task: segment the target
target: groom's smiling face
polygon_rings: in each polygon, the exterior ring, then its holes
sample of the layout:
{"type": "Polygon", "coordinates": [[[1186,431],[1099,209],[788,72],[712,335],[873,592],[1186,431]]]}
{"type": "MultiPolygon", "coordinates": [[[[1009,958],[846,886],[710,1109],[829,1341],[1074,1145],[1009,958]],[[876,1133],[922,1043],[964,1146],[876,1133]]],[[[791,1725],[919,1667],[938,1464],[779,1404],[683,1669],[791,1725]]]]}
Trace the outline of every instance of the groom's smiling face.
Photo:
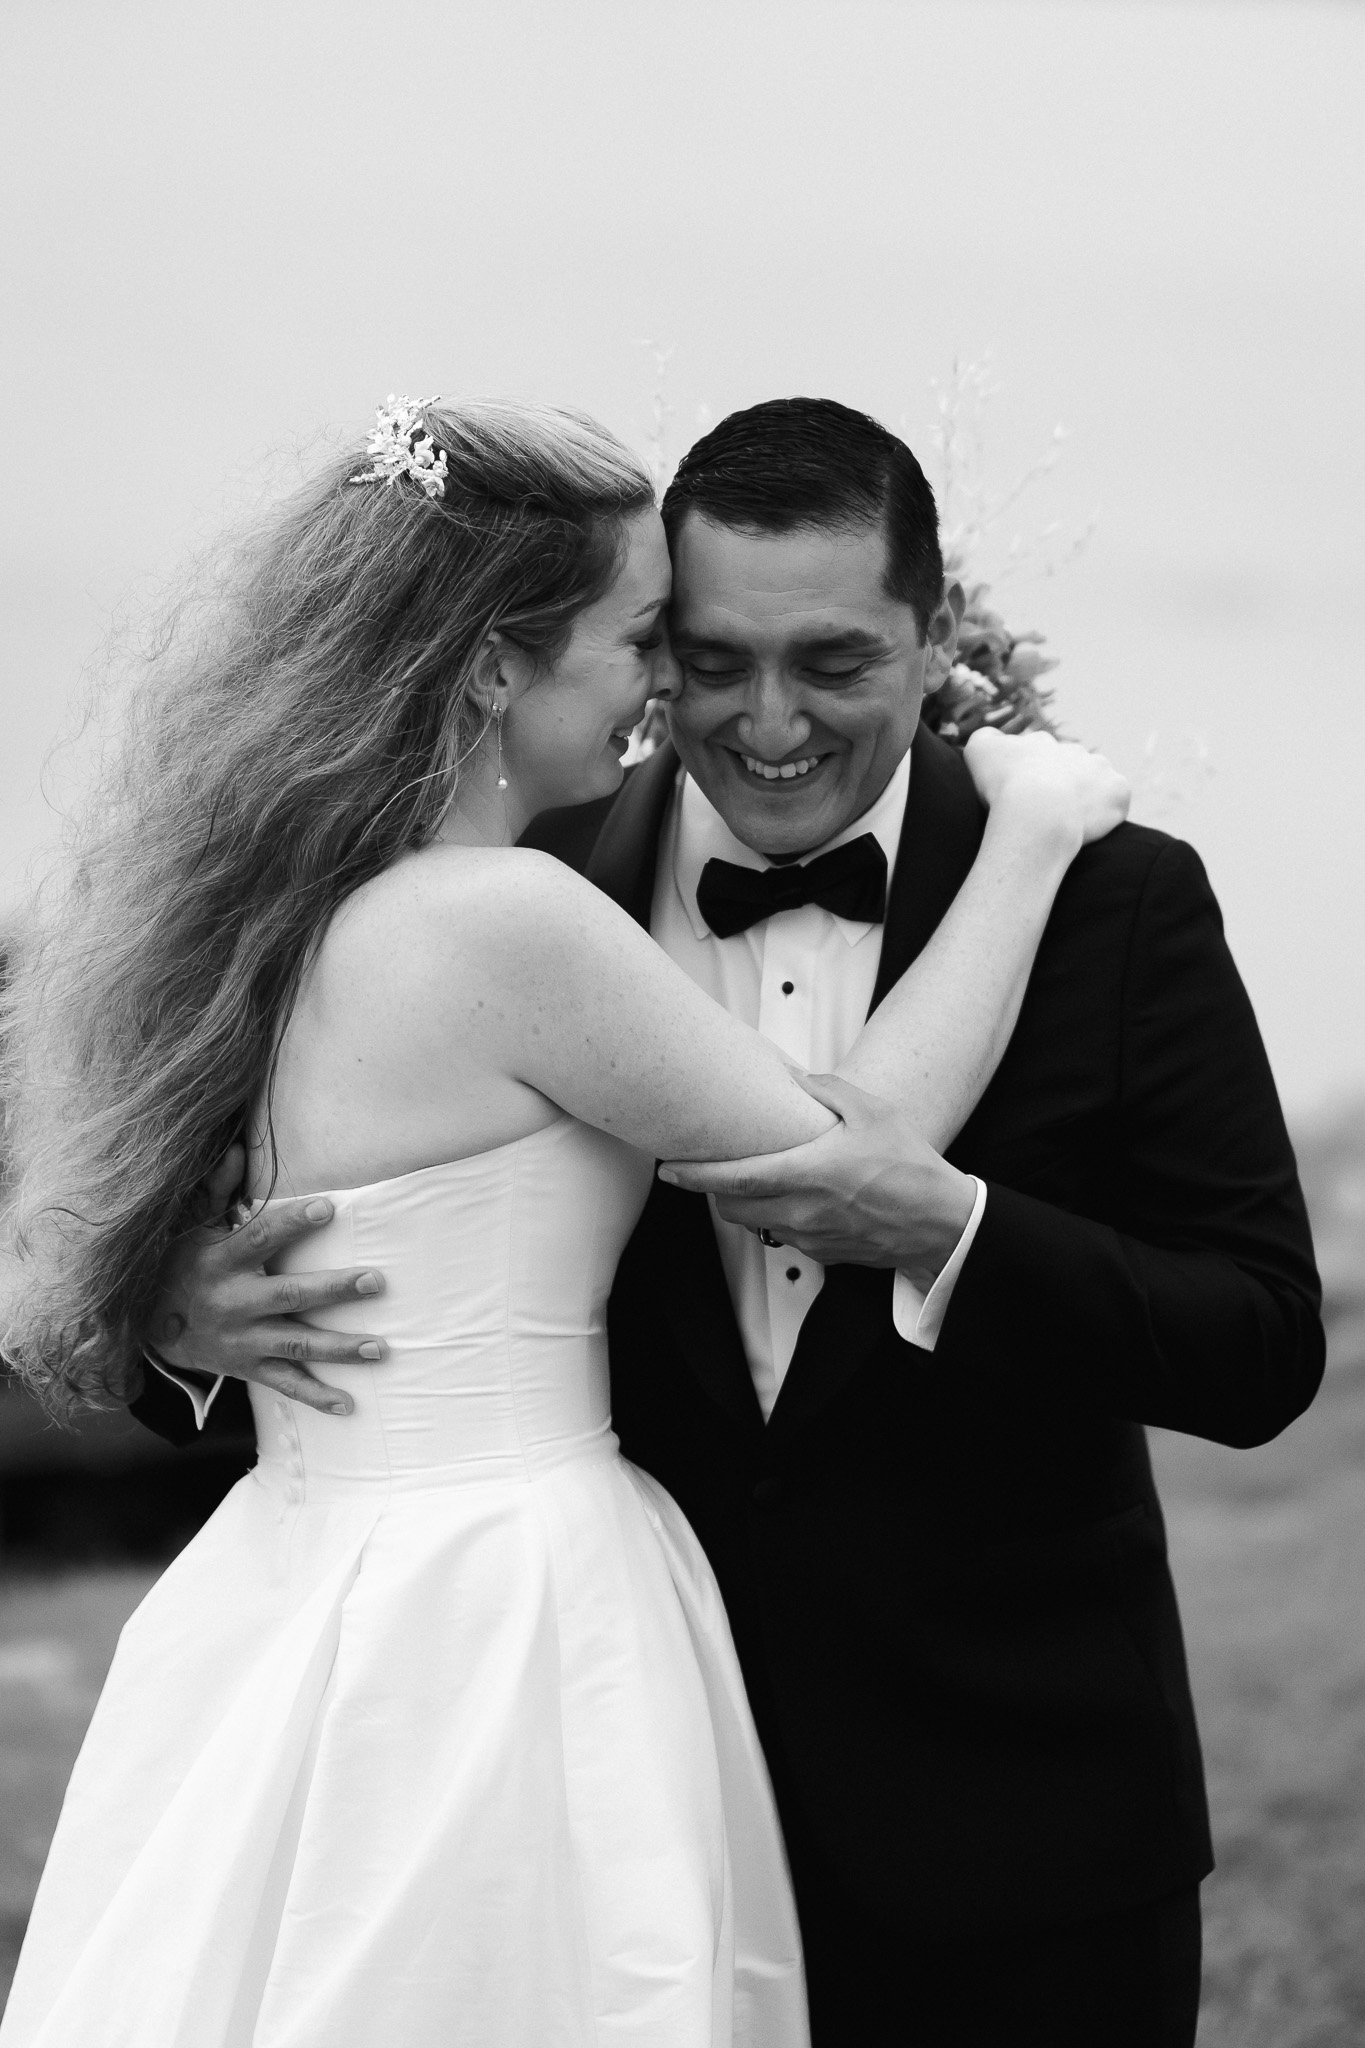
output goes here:
{"type": "Polygon", "coordinates": [[[885,532],[880,524],[838,529],[804,526],[783,534],[730,529],[694,511],[685,518],[674,539],[670,640],[683,674],[681,693],[668,707],[670,729],[683,764],[741,842],[772,859],[790,858],[818,847],[861,816],[880,795],[913,739],[934,648],[951,649],[962,599],[955,585],[922,634],[913,607],[887,593],[885,532]]]}

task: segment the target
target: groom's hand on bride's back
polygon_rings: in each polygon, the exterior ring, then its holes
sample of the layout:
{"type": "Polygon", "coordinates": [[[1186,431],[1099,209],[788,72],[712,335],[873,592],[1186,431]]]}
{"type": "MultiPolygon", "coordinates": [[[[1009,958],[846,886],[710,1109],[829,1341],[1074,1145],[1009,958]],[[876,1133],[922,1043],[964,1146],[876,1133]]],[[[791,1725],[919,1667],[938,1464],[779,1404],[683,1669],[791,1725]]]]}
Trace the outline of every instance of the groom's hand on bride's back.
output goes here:
{"type": "Polygon", "coordinates": [[[316,1232],[332,1218],[332,1204],[321,1196],[276,1200],[255,1217],[234,1221],[233,1207],[246,1164],[241,1146],[233,1146],[216,1168],[202,1194],[203,1221],[171,1247],[160,1269],[158,1294],[143,1334],[155,1355],[175,1371],[246,1379],[326,1413],[350,1413],[351,1397],[317,1378],[313,1367],[378,1361],[385,1355],[381,1340],[368,1335],[315,1328],[295,1318],[324,1314],[329,1307],[379,1294],[383,1277],[371,1269],[272,1274],[265,1269],[288,1248],[316,1232]]]}

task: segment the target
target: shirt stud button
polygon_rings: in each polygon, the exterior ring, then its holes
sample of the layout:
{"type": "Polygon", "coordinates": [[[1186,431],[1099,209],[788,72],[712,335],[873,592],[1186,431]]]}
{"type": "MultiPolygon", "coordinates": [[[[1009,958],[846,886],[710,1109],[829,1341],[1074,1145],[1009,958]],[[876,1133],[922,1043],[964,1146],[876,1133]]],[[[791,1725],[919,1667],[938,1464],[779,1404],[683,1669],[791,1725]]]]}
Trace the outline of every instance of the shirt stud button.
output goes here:
{"type": "Polygon", "coordinates": [[[781,986],[782,993],[786,996],[790,996],[794,991],[794,984],[790,981],[784,981],[781,986]]]}
{"type": "Polygon", "coordinates": [[[789,1282],[795,1283],[801,1278],[800,1268],[793,1266],[786,1269],[786,1277],[789,1282]]]}

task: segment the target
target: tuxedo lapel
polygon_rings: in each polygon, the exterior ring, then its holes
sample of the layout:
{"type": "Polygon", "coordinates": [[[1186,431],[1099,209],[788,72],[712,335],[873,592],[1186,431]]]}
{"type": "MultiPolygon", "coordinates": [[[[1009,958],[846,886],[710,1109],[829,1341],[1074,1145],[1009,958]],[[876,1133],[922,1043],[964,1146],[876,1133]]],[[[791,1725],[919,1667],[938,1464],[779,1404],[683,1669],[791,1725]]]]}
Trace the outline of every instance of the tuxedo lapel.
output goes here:
{"type": "Polygon", "coordinates": [[[657,868],[659,842],[678,767],[678,757],[671,743],[665,743],[629,774],[620,793],[606,817],[585,871],[587,877],[648,930],[657,868]]]}
{"type": "Polygon", "coordinates": [[[985,813],[961,753],[941,741],[921,723],[912,746],[910,787],[897,860],[889,891],[880,962],[870,1009],[874,1010],[935,932],[977,855],[984,829],[985,813]]]}
{"type": "Polygon", "coordinates": [[[729,1293],[707,1198],[656,1181],[640,1229],[646,1235],[658,1275],[657,1302],[679,1351],[711,1399],[726,1413],[744,1426],[762,1431],[763,1419],[729,1293]]]}
{"type": "MultiPolygon", "coordinates": [[[[742,1424],[762,1426],[762,1417],[732,1308],[707,1200],[656,1180],[638,1230],[639,1248],[657,1275],[656,1303],[680,1351],[711,1398],[742,1424]]],[[[659,846],[679,762],[672,744],[665,744],[631,773],[606,818],[586,870],[587,877],[648,930],[657,871],[659,846]]]]}
{"type": "MultiPolygon", "coordinates": [[[[962,755],[920,725],[913,744],[910,787],[895,871],[890,885],[879,969],[871,1005],[874,1009],[931,938],[976,857],[986,818],[962,755]]],[[[804,1321],[795,1351],[767,1427],[778,1435],[806,1422],[841,1390],[890,1327],[893,1273],[856,1266],[832,1266],[804,1321]]]]}

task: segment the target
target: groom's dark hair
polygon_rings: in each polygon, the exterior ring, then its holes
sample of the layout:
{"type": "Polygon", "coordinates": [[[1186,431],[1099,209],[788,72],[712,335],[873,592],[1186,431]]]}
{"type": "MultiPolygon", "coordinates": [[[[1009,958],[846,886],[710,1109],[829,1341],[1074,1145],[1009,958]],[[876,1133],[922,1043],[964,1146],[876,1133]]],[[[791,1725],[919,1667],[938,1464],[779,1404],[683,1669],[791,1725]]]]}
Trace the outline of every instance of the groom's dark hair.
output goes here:
{"type": "Polygon", "coordinates": [[[886,586],[889,595],[912,606],[922,636],[942,599],[944,574],[934,493],[910,448],[873,418],[831,400],[797,397],[770,401],[729,415],[688,451],[663,497],[662,516],[671,547],[689,512],[696,512],[716,524],[743,531],[782,534],[804,527],[843,529],[881,524],[887,541],[886,586]]]}

